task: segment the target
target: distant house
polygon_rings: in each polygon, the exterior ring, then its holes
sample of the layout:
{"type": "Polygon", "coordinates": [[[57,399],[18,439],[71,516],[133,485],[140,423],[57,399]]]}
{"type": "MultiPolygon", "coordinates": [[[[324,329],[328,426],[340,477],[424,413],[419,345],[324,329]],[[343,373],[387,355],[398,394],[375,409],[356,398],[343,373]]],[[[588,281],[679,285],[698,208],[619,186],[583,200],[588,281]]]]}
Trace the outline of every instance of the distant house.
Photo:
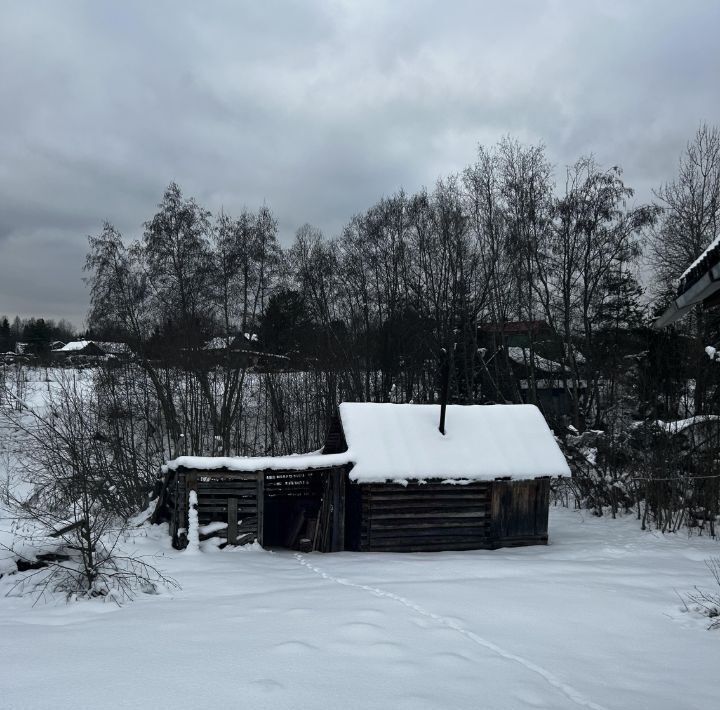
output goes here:
{"type": "Polygon", "coordinates": [[[29,348],[30,344],[26,342],[16,342],[15,347],[15,355],[24,355],[29,348]]]}
{"type": "Polygon", "coordinates": [[[214,352],[218,351],[220,352],[232,349],[235,338],[232,336],[216,336],[203,345],[203,350],[214,352]]]}
{"type": "Polygon", "coordinates": [[[120,358],[130,357],[132,355],[132,351],[130,347],[127,343],[120,342],[98,341],[93,341],[96,346],[106,355],[111,355],[120,358]]]}
{"type": "Polygon", "coordinates": [[[262,352],[258,347],[258,336],[253,333],[242,333],[237,335],[217,336],[206,342],[199,352],[193,352],[192,357],[196,358],[201,357],[207,364],[222,364],[228,362],[237,367],[252,367],[259,370],[270,371],[285,369],[290,365],[290,358],[286,356],[262,352]]]}
{"type": "Polygon", "coordinates": [[[235,335],[216,336],[203,345],[203,350],[214,351],[235,350],[243,350],[248,348],[257,344],[258,338],[256,334],[250,333],[243,333],[235,335]]]}
{"type": "Polygon", "coordinates": [[[183,547],[188,531],[188,508],[195,495],[201,531],[221,531],[229,542],[257,540],[264,546],[324,551],[418,551],[488,549],[547,543],[550,477],[570,475],[567,463],[539,409],[530,405],[447,405],[445,435],[438,430],[441,405],[343,403],[328,433],[322,453],[273,457],[180,457],[168,463],[154,520],[168,520],[176,546],[183,547]]]}
{"type": "Polygon", "coordinates": [[[51,351],[51,356],[54,360],[61,361],[68,360],[71,358],[79,358],[83,360],[90,360],[111,357],[109,358],[123,359],[131,357],[132,352],[129,346],[125,343],[84,340],[73,341],[51,351]]]}
{"type": "MultiPolygon", "coordinates": [[[[587,389],[587,379],[576,379],[571,368],[558,362],[531,352],[529,348],[513,347],[507,347],[507,353],[508,357],[512,364],[513,372],[518,381],[523,401],[528,401],[530,391],[534,386],[538,404],[547,415],[559,415],[568,414],[570,410],[570,405],[567,394],[568,388],[573,388],[581,393],[587,389]]],[[[584,362],[581,354],[577,352],[576,357],[584,362]]]]}
{"type": "Polygon", "coordinates": [[[52,357],[61,359],[71,356],[89,356],[98,357],[105,354],[95,342],[86,340],[72,341],[60,348],[51,352],[52,357]]]}

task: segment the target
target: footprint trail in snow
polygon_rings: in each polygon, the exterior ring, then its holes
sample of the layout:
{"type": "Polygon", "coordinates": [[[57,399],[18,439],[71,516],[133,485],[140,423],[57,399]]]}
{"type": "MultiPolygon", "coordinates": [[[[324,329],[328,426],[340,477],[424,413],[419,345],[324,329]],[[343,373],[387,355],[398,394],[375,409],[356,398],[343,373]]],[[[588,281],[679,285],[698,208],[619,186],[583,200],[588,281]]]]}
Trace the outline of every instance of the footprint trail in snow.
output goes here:
{"type": "Polygon", "coordinates": [[[445,627],[451,629],[476,644],[492,652],[501,657],[518,664],[541,677],[551,686],[579,706],[589,708],[593,710],[608,710],[606,707],[592,701],[584,696],[570,685],[557,678],[553,673],[531,661],[503,648],[492,642],[465,628],[453,620],[430,611],[410,600],[397,594],[367,585],[356,583],[343,578],[336,577],[311,564],[304,555],[297,553],[293,556],[303,566],[322,578],[344,586],[359,589],[380,598],[386,598],[400,604],[422,616],[428,618],[445,627]]]}

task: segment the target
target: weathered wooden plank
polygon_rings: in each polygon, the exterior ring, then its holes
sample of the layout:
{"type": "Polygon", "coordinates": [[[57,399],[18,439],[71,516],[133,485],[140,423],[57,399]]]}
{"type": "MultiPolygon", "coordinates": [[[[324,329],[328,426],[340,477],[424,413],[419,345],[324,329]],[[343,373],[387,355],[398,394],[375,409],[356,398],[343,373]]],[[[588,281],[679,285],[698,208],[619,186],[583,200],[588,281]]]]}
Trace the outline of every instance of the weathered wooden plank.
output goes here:
{"type": "Polygon", "coordinates": [[[375,521],[373,525],[373,532],[380,530],[386,530],[409,531],[425,529],[435,529],[439,530],[446,529],[477,529],[481,528],[486,529],[488,526],[488,521],[481,519],[460,519],[444,520],[440,519],[428,520],[422,519],[417,521],[407,520],[403,520],[395,521],[391,520],[375,521]]]}
{"type": "Polygon", "coordinates": [[[421,523],[425,524],[434,522],[445,523],[452,525],[464,524],[487,525],[490,519],[489,516],[482,512],[476,512],[468,514],[452,513],[445,514],[433,512],[419,515],[405,514],[381,515],[373,515],[372,520],[373,528],[377,525],[411,525],[414,523],[421,523]]]}
{"type": "MultiPolygon", "coordinates": [[[[253,515],[242,516],[238,515],[238,531],[251,529],[254,531],[257,524],[257,516],[253,515]]],[[[214,522],[225,522],[218,519],[218,516],[199,516],[199,520],[202,526],[214,522]]]]}
{"type": "Polygon", "coordinates": [[[374,529],[370,537],[371,541],[382,539],[391,539],[411,541],[417,539],[432,539],[438,541],[445,539],[454,539],[458,538],[469,539],[490,539],[489,530],[483,527],[469,527],[467,528],[419,528],[410,530],[406,529],[380,529],[382,530],[374,529]]]}
{"type": "Polygon", "coordinates": [[[420,481],[408,481],[407,484],[387,482],[389,483],[365,483],[359,484],[370,490],[374,491],[383,490],[409,491],[416,490],[427,490],[433,488],[443,489],[444,488],[479,488],[492,485],[493,481],[469,481],[462,479],[458,479],[453,482],[450,478],[432,478],[421,483],[420,481]]]}
{"type": "Polygon", "coordinates": [[[368,494],[364,497],[375,502],[383,502],[403,500],[407,501],[440,500],[448,501],[457,500],[489,500],[491,497],[491,492],[487,491],[467,492],[427,492],[424,491],[420,492],[406,492],[386,493],[368,494]]]}
{"type": "Polygon", "coordinates": [[[219,497],[217,498],[227,497],[254,498],[256,494],[256,484],[252,488],[246,489],[231,488],[208,490],[202,487],[198,489],[198,494],[208,498],[219,497]]]}
{"type": "Polygon", "coordinates": [[[225,504],[226,500],[231,497],[239,501],[239,504],[244,506],[255,505],[256,498],[255,495],[251,496],[239,496],[229,493],[222,496],[209,496],[201,494],[198,495],[198,500],[203,502],[203,504],[212,505],[216,505],[225,504]]]}
{"type": "Polygon", "coordinates": [[[370,496],[366,499],[374,505],[384,505],[422,503],[438,503],[448,505],[453,505],[465,503],[487,503],[490,499],[490,495],[448,494],[399,494],[394,495],[370,496]]]}
{"type": "Polygon", "coordinates": [[[256,495],[257,524],[256,529],[256,538],[262,546],[264,543],[264,520],[265,498],[265,475],[261,471],[257,478],[256,495]]]}
{"type": "Polygon", "coordinates": [[[443,485],[441,486],[412,488],[399,486],[395,488],[385,487],[366,490],[371,497],[394,496],[400,495],[405,496],[436,495],[459,496],[465,496],[488,495],[490,491],[490,485],[484,485],[480,488],[468,486],[461,486],[443,485]]]}
{"type": "Polygon", "coordinates": [[[72,531],[87,525],[87,520],[84,518],[76,521],[57,530],[54,530],[49,536],[54,538],[59,537],[72,531]]]}
{"type": "Polygon", "coordinates": [[[199,507],[218,509],[222,509],[226,508],[226,502],[228,497],[231,497],[238,502],[239,507],[247,509],[256,507],[256,502],[254,498],[240,498],[233,496],[229,496],[223,499],[219,498],[208,499],[206,498],[199,499],[198,503],[199,507]]]}
{"type": "Polygon", "coordinates": [[[373,511],[373,518],[375,521],[408,519],[413,520],[440,519],[466,519],[489,518],[489,512],[486,510],[476,510],[454,511],[435,510],[422,512],[417,511],[411,512],[401,512],[402,508],[397,511],[384,512],[373,511]]]}
{"type": "Polygon", "coordinates": [[[518,538],[503,538],[505,539],[495,541],[495,547],[498,548],[513,547],[537,545],[545,545],[548,541],[548,535],[539,535],[537,536],[518,538]]]}
{"type": "Polygon", "coordinates": [[[399,538],[385,537],[372,537],[369,541],[369,546],[390,548],[392,546],[402,547],[426,545],[461,544],[473,544],[482,547],[489,547],[494,545],[494,541],[489,536],[455,536],[439,538],[428,536],[426,537],[399,538]]]}
{"type": "Polygon", "coordinates": [[[221,483],[217,484],[209,484],[200,482],[198,490],[209,493],[217,493],[222,494],[223,492],[234,491],[250,493],[254,494],[256,490],[256,481],[244,482],[241,484],[228,483],[228,484],[221,483]]]}
{"type": "Polygon", "coordinates": [[[184,478],[188,479],[193,476],[203,482],[211,479],[244,480],[250,480],[255,481],[258,476],[258,472],[233,472],[225,470],[194,470],[186,470],[179,472],[181,480],[184,478]]]}
{"type": "Polygon", "coordinates": [[[400,543],[393,541],[388,541],[381,543],[374,543],[368,544],[362,548],[362,551],[379,552],[397,552],[401,553],[412,552],[458,551],[479,550],[486,550],[495,549],[489,541],[477,540],[464,541],[458,540],[453,541],[433,542],[420,543],[416,542],[400,543]]]}
{"type": "Polygon", "coordinates": [[[473,492],[477,493],[489,490],[493,483],[485,483],[479,486],[475,485],[458,485],[446,484],[415,486],[388,485],[378,486],[362,486],[371,495],[378,495],[404,493],[432,493],[455,492],[473,492]]]}
{"type": "Polygon", "coordinates": [[[397,504],[382,506],[374,505],[367,503],[362,506],[363,511],[381,515],[390,515],[394,513],[403,514],[403,513],[419,515],[430,514],[441,514],[454,512],[463,513],[489,512],[489,504],[444,505],[440,505],[436,503],[409,503],[405,505],[397,504]]]}
{"type": "Polygon", "coordinates": [[[234,545],[237,541],[238,525],[238,502],[236,498],[227,498],[227,539],[229,543],[234,545]]]}
{"type": "MultiPolygon", "coordinates": [[[[216,505],[204,503],[198,503],[198,513],[221,513],[224,515],[227,511],[227,503],[220,505],[216,505]]],[[[257,505],[244,505],[238,504],[238,512],[243,515],[251,513],[255,514],[257,510],[257,505]]]]}
{"type": "Polygon", "coordinates": [[[344,549],[345,526],[345,497],[344,484],[345,474],[343,469],[336,469],[328,474],[331,482],[332,500],[332,527],[330,547],[330,552],[340,551],[344,549]]]}

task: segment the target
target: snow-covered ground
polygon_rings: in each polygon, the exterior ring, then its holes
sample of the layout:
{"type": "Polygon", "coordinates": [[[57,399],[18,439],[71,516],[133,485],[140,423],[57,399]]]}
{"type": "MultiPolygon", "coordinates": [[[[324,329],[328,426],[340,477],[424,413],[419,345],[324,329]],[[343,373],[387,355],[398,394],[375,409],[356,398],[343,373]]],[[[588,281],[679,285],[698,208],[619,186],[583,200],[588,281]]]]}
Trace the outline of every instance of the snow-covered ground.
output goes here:
{"type": "Polygon", "coordinates": [[[558,508],[552,511],[550,546],[474,552],[414,554],[299,554],[255,548],[217,550],[209,542],[195,555],[172,550],[163,527],[141,526],[128,543],[140,553],[158,555],[154,562],[182,585],[182,589],[139,597],[125,606],[99,601],[37,603],[28,597],[6,596],[15,575],[0,579],[0,707],[5,708],[287,708],[397,709],[584,708],[675,710],[719,706],[720,633],[706,631],[707,619],[684,611],[677,593],[711,585],[704,559],[720,553],[720,542],[640,531],[636,519],[600,519],[558,508]]]}

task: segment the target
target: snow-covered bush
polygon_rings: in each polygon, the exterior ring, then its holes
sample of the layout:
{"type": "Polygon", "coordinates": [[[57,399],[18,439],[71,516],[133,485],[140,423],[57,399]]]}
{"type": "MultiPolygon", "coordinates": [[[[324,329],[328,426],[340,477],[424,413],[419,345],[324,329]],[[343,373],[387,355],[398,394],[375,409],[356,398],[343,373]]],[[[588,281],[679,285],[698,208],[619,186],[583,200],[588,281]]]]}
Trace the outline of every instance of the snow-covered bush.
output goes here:
{"type": "Polygon", "coordinates": [[[696,587],[694,592],[687,595],[686,599],[695,609],[711,620],[708,629],[720,629],[720,558],[715,557],[705,561],[715,582],[716,588],[710,591],[704,590],[696,587]]]}
{"type": "Polygon", "coordinates": [[[59,534],[33,515],[15,521],[13,542],[9,550],[15,559],[17,570],[0,570],[5,573],[4,587],[7,595],[31,595],[40,598],[60,593],[68,599],[102,597],[119,603],[132,599],[137,593],[156,594],[162,589],[177,587],[177,583],[148,561],[140,557],[124,553],[123,548],[131,531],[121,521],[116,528],[105,530],[103,535],[95,540],[90,557],[86,541],[94,537],[94,531],[83,523],[71,530],[65,529],[59,534]]]}
{"type": "Polygon", "coordinates": [[[599,515],[634,511],[643,527],[653,527],[664,532],[676,531],[684,527],[700,533],[706,532],[714,537],[720,513],[720,480],[717,471],[720,449],[720,422],[707,418],[700,423],[694,419],[674,422],[650,421],[632,422],[614,431],[591,430],[580,434],[576,432],[567,435],[563,442],[563,448],[573,473],[572,478],[555,484],[556,501],[566,505],[571,501],[578,507],[589,509],[599,515]],[[702,424],[702,431],[698,431],[697,424],[702,424]]]}
{"type": "Polygon", "coordinates": [[[632,474],[632,462],[627,432],[608,432],[597,430],[593,430],[578,434],[570,434],[565,439],[563,448],[573,474],[572,478],[561,483],[565,490],[566,495],[571,495],[577,507],[589,509],[599,515],[608,510],[614,517],[620,512],[629,512],[636,503],[635,486],[632,474]]]}

